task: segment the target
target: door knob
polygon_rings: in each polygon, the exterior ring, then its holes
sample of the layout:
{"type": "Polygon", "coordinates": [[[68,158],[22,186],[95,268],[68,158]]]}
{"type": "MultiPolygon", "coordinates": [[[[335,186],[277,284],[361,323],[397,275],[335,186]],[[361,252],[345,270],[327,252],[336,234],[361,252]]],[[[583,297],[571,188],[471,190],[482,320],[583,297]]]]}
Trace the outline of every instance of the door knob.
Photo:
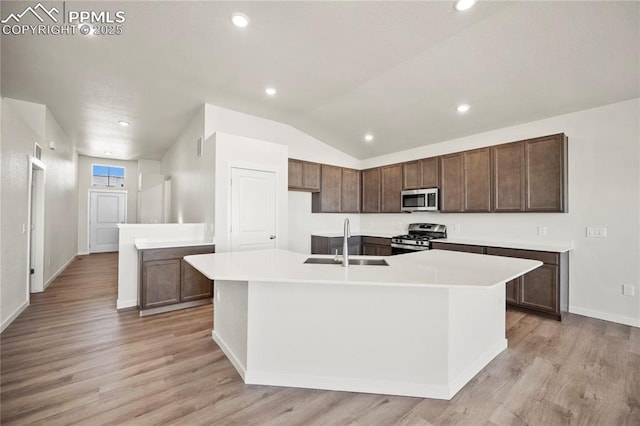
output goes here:
{"type": "Polygon", "coordinates": [[[270,235],[270,240],[276,239],[276,235],[270,235]]]}

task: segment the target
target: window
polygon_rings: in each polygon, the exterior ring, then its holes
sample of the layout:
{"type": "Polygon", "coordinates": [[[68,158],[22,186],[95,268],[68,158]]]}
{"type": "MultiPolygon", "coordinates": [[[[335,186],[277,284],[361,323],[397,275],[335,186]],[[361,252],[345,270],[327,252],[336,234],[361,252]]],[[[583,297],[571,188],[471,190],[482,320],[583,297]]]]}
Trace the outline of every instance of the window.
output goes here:
{"type": "Polygon", "coordinates": [[[92,186],[113,187],[117,187],[121,188],[124,187],[125,170],[124,167],[119,167],[115,166],[92,164],[92,186]]]}

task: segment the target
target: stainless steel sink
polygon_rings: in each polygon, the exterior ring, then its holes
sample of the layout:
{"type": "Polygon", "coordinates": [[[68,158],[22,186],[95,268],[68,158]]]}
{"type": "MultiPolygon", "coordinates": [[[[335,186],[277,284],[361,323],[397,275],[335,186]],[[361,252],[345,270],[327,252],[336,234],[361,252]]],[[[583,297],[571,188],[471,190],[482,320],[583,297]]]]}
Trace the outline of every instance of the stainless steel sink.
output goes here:
{"type": "MultiPolygon", "coordinates": [[[[351,258],[349,261],[349,265],[354,265],[377,266],[389,266],[385,259],[365,259],[359,258],[355,259],[351,258]]],[[[334,258],[324,258],[308,257],[304,263],[309,264],[324,264],[341,265],[343,261],[339,260],[335,260],[334,258]]]]}

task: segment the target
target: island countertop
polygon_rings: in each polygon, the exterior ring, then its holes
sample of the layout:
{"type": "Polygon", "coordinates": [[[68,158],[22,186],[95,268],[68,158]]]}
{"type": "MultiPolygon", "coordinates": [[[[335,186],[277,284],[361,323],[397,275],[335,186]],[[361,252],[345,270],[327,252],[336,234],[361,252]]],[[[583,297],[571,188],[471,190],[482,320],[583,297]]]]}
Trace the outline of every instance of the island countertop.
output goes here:
{"type": "MultiPolygon", "coordinates": [[[[390,266],[374,266],[352,265],[346,268],[339,265],[303,264],[309,255],[278,249],[232,252],[186,256],[185,260],[209,278],[213,280],[279,282],[297,282],[356,285],[387,285],[412,287],[491,287],[509,281],[542,265],[540,261],[437,250],[431,250],[394,256],[383,257],[390,266]]],[[[334,257],[314,255],[310,257],[334,257]]],[[[349,256],[355,259],[365,256],[349,256]]]]}

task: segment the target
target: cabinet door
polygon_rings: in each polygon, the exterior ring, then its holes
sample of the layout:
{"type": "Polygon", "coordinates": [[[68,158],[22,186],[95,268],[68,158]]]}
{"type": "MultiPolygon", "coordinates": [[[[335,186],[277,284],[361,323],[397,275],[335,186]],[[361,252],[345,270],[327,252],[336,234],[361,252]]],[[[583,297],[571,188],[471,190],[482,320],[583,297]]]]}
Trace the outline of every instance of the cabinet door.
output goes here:
{"type": "Polygon", "coordinates": [[[208,278],[198,271],[188,263],[181,259],[181,302],[206,298],[211,298],[213,293],[213,283],[208,278]]]}
{"type": "Polygon", "coordinates": [[[361,177],[362,181],[362,200],[361,209],[362,213],[380,213],[380,168],[375,168],[362,171],[361,177]]]}
{"type": "Polygon", "coordinates": [[[524,275],[521,282],[518,304],[524,307],[552,313],[559,313],[558,270],[558,266],[554,265],[543,264],[543,265],[524,275]]]}
{"type": "Polygon", "coordinates": [[[341,199],[342,177],[342,168],[334,166],[322,164],[321,167],[321,189],[319,193],[314,193],[312,197],[312,212],[317,213],[321,212],[326,213],[341,212],[341,199]]]}
{"type": "Polygon", "coordinates": [[[489,147],[463,152],[464,164],[464,212],[489,212],[491,208],[490,178],[491,172],[490,152],[489,147]]]}
{"type": "Polygon", "coordinates": [[[496,146],[491,148],[492,157],[493,181],[493,210],[497,212],[511,212],[524,211],[525,207],[524,142],[517,142],[496,146]]]}
{"type": "Polygon", "coordinates": [[[421,170],[421,188],[435,188],[439,187],[439,157],[432,157],[420,160],[421,170]]]}
{"type": "Polygon", "coordinates": [[[303,161],[294,159],[288,159],[288,187],[291,189],[298,189],[303,188],[303,161]]]}
{"type": "Polygon", "coordinates": [[[567,168],[567,141],[564,133],[525,141],[525,149],[526,207],[526,211],[557,212],[566,212],[567,168]]]}
{"type": "Polygon", "coordinates": [[[392,213],[401,212],[402,171],[402,165],[400,164],[381,167],[381,211],[384,213],[392,213]]]}
{"type": "Polygon", "coordinates": [[[402,170],[403,178],[402,189],[404,190],[417,189],[421,188],[422,175],[421,170],[421,165],[420,161],[410,161],[412,162],[402,163],[402,170]]]}
{"type": "Polygon", "coordinates": [[[506,302],[510,304],[518,304],[518,298],[519,290],[521,279],[520,277],[512,280],[506,283],[506,302]]]}
{"type": "Polygon", "coordinates": [[[169,260],[145,261],[142,265],[142,300],[140,301],[142,309],[150,308],[177,303],[180,301],[180,259],[173,259],[169,260]]]}
{"type": "Polygon", "coordinates": [[[462,153],[440,156],[440,188],[441,206],[440,210],[443,212],[463,212],[464,183],[464,178],[463,157],[462,153]]]}
{"type": "Polygon", "coordinates": [[[316,192],[320,191],[321,179],[321,165],[317,163],[309,162],[303,162],[302,167],[302,173],[303,187],[307,190],[316,192]]]}
{"type": "Polygon", "coordinates": [[[377,245],[377,255],[380,256],[391,256],[392,254],[392,249],[390,245],[377,245]]]}
{"type": "Polygon", "coordinates": [[[358,170],[343,168],[342,171],[342,180],[341,203],[341,212],[356,213],[360,211],[360,173],[358,170]]]}

